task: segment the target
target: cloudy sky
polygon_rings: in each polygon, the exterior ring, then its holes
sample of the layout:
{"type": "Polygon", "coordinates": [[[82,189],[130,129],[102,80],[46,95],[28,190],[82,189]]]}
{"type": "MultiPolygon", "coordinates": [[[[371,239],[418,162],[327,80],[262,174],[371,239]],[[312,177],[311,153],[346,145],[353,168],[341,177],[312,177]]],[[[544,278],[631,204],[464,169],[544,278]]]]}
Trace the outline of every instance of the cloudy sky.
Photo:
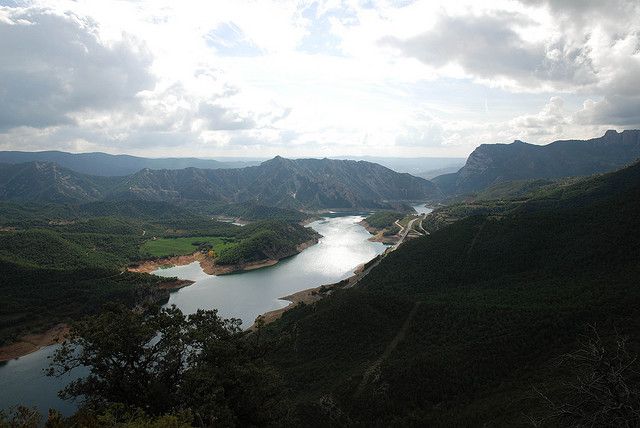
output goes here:
{"type": "Polygon", "coordinates": [[[466,156],[480,143],[510,142],[516,138],[540,145],[561,138],[583,138],[601,135],[608,127],[620,130],[640,127],[640,2],[619,0],[423,1],[397,0],[255,1],[233,0],[201,1],[140,0],[132,1],[14,1],[0,0],[0,150],[30,150],[100,151],[151,156],[328,156],[369,154],[383,156],[466,156]]]}

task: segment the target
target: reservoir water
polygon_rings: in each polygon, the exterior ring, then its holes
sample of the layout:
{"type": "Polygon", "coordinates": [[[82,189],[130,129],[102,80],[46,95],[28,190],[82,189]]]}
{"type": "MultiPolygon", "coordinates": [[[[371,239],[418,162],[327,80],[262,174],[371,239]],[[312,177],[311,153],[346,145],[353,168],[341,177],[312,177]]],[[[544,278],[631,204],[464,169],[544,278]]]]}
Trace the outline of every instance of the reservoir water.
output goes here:
{"type": "Polygon", "coordinates": [[[417,213],[417,214],[421,215],[424,214],[428,214],[432,212],[433,210],[434,209],[430,208],[427,207],[423,204],[419,205],[414,205],[412,206],[417,213]]]}
{"type": "MultiPolygon", "coordinates": [[[[366,262],[384,251],[386,245],[368,241],[370,235],[358,222],[364,218],[358,215],[344,215],[324,218],[309,225],[323,236],[318,243],[299,254],[282,261],[274,266],[253,271],[221,276],[209,276],[202,271],[197,263],[160,270],[155,274],[194,280],[195,283],[172,294],[169,303],[178,306],[184,313],[191,313],[199,309],[218,309],[221,317],[242,319],[244,328],[249,328],[257,316],[265,312],[283,307],[289,303],[280,298],[301,290],[339,281],[349,276],[358,265],[366,262]]],[[[76,404],[58,399],[56,393],[72,378],[56,379],[44,377],[43,371],[48,365],[47,357],[54,352],[55,347],[49,347],[0,366],[0,409],[19,404],[37,407],[45,416],[49,407],[55,408],[66,414],[73,412],[76,404]]]]}

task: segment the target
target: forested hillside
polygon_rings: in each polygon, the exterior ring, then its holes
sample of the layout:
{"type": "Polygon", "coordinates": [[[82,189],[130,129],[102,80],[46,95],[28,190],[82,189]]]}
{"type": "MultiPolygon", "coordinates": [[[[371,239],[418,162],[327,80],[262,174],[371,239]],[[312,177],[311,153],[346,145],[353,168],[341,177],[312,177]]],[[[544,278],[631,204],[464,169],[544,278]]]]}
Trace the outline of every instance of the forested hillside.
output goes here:
{"type": "Polygon", "coordinates": [[[545,427],[569,424],[572,418],[542,420],[552,413],[548,402],[539,392],[555,403],[569,400],[564,381],[573,381],[578,367],[557,367],[558,357],[580,347],[579,338],[595,326],[604,343],[615,342],[616,334],[629,337],[628,352],[640,352],[640,223],[640,164],[617,172],[581,181],[538,198],[533,198],[505,215],[474,215],[444,227],[429,236],[409,241],[384,259],[356,288],[340,292],[312,306],[301,306],[287,313],[270,328],[274,344],[267,358],[281,369],[295,399],[300,420],[314,420],[317,425],[400,426],[529,426],[538,419],[545,427]]]}
{"type": "Polygon", "coordinates": [[[360,161],[317,159],[303,159],[293,160],[276,157],[257,166],[234,169],[200,169],[194,168],[153,170],[148,168],[123,177],[98,177],[75,172],[52,163],[38,162],[18,164],[0,164],[0,200],[31,202],[84,202],[106,200],[144,200],[189,205],[200,202],[224,204],[231,203],[248,203],[294,209],[353,208],[380,208],[392,206],[394,201],[431,199],[439,196],[439,190],[429,181],[406,174],[401,174],[376,164],[360,161]]]}
{"type": "Polygon", "coordinates": [[[215,220],[186,209],[163,202],[143,201],[98,201],[82,204],[0,203],[0,298],[3,303],[0,309],[0,345],[12,341],[25,332],[39,331],[58,323],[96,312],[107,302],[134,305],[146,300],[164,300],[169,295],[158,287],[167,280],[150,275],[126,272],[126,266],[147,258],[193,253],[212,249],[211,242],[225,242],[225,251],[207,253],[212,260],[221,264],[231,264],[272,258],[277,259],[294,254],[300,244],[317,239],[317,233],[294,222],[289,211],[252,207],[255,212],[264,214],[264,219],[243,227],[215,220]],[[186,251],[174,252],[172,246],[162,245],[177,238],[187,240],[186,251]],[[147,250],[148,243],[157,243],[160,252],[152,254],[147,250]]]}
{"type": "Polygon", "coordinates": [[[570,140],[556,141],[546,145],[536,145],[518,141],[511,144],[482,144],[471,153],[464,167],[455,173],[437,176],[433,180],[447,196],[461,195],[480,191],[498,183],[517,180],[540,179],[553,179],[574,176],[587,176],[592,174],[612,171],[633,163],[640,158],[640,130],[626,130],[620,133],[610,129],[604,136],[584,141],[580,140],[570,140]]]}

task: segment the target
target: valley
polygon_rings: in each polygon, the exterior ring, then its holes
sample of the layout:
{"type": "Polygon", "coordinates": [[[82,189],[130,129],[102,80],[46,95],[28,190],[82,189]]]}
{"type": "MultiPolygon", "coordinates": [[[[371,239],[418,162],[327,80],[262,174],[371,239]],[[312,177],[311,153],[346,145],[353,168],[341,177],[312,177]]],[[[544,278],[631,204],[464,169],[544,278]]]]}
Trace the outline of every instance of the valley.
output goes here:
{"type": "Polygon", "coordinates": [[[320,426],[385,425],[418,423],[435,426],[489,424],[517,426],[549,417],[545,402],[530,393],[543,390],[550,400],[564,400],[563,384],[572,374],[551,367],[553,359],[578,347],[585,328],[598,325],[598,333],[609,342],[623,333],[632,352],[638,352],[637,279],[640,171],[638,163],[611,172],[585,176],[536,176],[513,180],[489,179],[484,187],[460,193],[361,162],[274,159],[259,166],[225,170],[146,170],[125,178],[81,176],[52,165],[16,164],[4,170],[4,201],[0,201],[0,260],[4,274],[0,297],[9,304],[0,311],[1,350],[0,387],[13,392],[0,406],[33,405],[43,414],[52,405],[70,417],[79,409],[76,403],[59,401],[54,394],[72,380],[82,381],[88,367],[83,365],[55,379],[38,374],[50,364],[47,357],[67,352],[60,335],[78,339],[77,331],[117,312],[142,320],[149,316],[185,316],[186,324],[200,318],[206,308],[232,331],[238,346],[261,357],[241,357],[278,373],[278,400],[285,400],[290,426],[314,419],[320,426]],[[280,189],[246,190],[258,181],[268,183],[277,177],[280,189]],[[118,191],[135,176],[146,178],[122,194],[118,191]],[[226,173],[235,183],[226,187],[213,184],[226,173]],[[513,397],[513,409],[503,410],[504,396],[513,397]]]}
{"type": "Polygon", "coordinates": [[[640,0],[511,0],[497,2],[470,0],[285,0],[186,2],[142,0],[0,0],[0,428],[532,428],[640,428],[640,0]]]}
{"type": "MultiPolygon", "coordinates": [[[[216,307],[223,316],[243,319],[243,328],[249,328],[257,316],[287,306],[287,302],[281,298],[304,289],[336,282],[351,276],[354,269],[384,251],[385,245],[367,242],[368,234],[358,223],[363,217],[348,215],[329,217],[313,222],[308,226],[323,236],[317,244],[296,255],[268,268],[231,275],[213,276],[203,271],[198,262],[194,262],[152,271],[157,276],[168,279],[177,277],[192,283],[188,286],[170,294],[166,305],[174,304],[188,314],[202,307],[216,307]]],[[[0,400],[0,409],[19,403],[36,406],[43,411],[52,405],[68,414],[76,407],[71,403],[65,403],[55,397],[55,388],[61,388],[69,379],[53,380],[39,374],[48,364],[47,356],[53,351],[45,348],[26,358],[8,362],[5,366],[0,366],[0,388],[13,393],[0,400]],[[25,381],[26,366],[30,373],[28,382],[16,382],[18,376],[25,381]]]]}

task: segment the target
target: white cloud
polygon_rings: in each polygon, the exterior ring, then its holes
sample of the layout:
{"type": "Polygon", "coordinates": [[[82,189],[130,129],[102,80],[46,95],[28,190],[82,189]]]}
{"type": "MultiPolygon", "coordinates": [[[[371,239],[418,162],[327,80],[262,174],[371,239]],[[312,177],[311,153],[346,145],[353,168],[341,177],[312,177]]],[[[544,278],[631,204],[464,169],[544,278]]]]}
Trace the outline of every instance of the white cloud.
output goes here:
{"type": "Polygon", "coordinates": [[[329,0],[228,2],[151,0],[104,2],[84,0],[33,0],[24,7],[0,7],[0,148],[99,150],[158,156],[274,155],[305,156],[378,154],[383,155],[467,155],[477,144],[521,139],[542,144],[553,138],[590,137],[604,128],[640,126],[640,14],[636,1],[612,0],[616,2],[523,0],[475,1],[385,1],[329,0]]]}

